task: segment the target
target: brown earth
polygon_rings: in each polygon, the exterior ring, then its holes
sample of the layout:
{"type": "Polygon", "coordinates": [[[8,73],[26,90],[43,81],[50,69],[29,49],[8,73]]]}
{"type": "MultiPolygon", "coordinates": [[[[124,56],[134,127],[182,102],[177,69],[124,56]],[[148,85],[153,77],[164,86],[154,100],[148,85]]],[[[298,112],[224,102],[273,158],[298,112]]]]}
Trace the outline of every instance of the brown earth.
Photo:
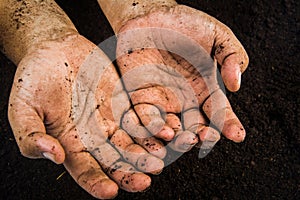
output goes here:
{"type": "MultiPolygon", "coordinates": [[[[153,176],[152,186],[147,192],[134,194],[121,191],[116,199],[231,199],[300,199],[300,146],[299,123],[300,103],[299,36],[299,1],[293,0],[280,0],[276,1],[262,0],[245,1],[231,0],[200,1],[180,0],[179,2],[204,11],[228,25],[237,36],[245,47],[250,57],[250,66],[243,76],[242,89],[236,93],[227,93],[234,109],[244,125],[248,134],[246,140],[240,144],[236,144],[223,138],[206,158],[198,159],[198,150],[194,149],[181,157],[176,162],[165,168],[159,176],[153,176]]],[[[65,171],[63,166],[58,166],[46,160],[31,160],[21,156],[13,136],[7,117],[7,107],[10,90],[16,68],[4,55],[0,53],[0,192],[0,199],[36,200],[45,199],[61,199],[84,200],[93,198],[78,186],[68,174],[64,174],[57,181],[57,177],[65,171]]],[[[65,10],[83,35],[97,44],[114,34],[95,0],[59,0],[58,2],[65,10]]],[[[109,48],[113,52],[114,46],[109,48]]]]}

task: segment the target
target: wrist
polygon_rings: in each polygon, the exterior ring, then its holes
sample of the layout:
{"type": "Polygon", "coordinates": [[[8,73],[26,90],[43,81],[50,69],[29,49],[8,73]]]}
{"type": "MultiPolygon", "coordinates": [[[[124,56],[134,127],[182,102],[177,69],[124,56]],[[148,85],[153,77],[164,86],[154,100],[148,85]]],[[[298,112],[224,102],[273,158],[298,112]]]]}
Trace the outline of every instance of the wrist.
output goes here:
{"type": "Polygon", "coordinates": [[[115,33],[118,33],[122,26],[126,24],[128,21],[138,17],[144,16],[151,12],[158,10],[171,8],[177,5],[176,1],[174,0],[120,0],[98,0],[98,2],[102,10],[106,16],[113,29],[115,33]]]}
{"type": "Polygon", "coordinates": [[[17,65],[23,57],[27,54],[29,50],[34,48],[46,41],[51,41],[66,37],[67,35],[78,34],[76,28],[67,16],[53,0],[47,0],[39,2],[32,0],[17,1],[11,0],[3,0],[0,4],[0,33],[1,31],[0,40],[0,50],[11,60],[17,65]]]}

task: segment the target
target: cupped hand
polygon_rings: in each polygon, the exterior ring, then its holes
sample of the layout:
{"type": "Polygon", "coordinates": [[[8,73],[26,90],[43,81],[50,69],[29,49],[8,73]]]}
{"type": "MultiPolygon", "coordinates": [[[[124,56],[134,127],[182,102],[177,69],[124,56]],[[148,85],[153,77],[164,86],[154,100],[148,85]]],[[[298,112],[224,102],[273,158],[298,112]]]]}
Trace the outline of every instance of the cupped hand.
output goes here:
{"type": "MultiPolygon", "coordinates": [[[[115,197],[118,192],[118,187],[131,192],[143,191],[149,187],[152,179],[143,172],[157,174],[162,170],[164,164],[161,159],[148,153],[145,149],[134,143],[130,136],[123,130],[118,127],[123,114],[130,106],[127,95],[124,91],[115,68],[100,49],[83,37],[77,34],[72,34],[58,40],[41,43],[31,49],[18,65],[10,97],[9,108],[9,120],[18,144],[23,155],[30,158],[47,158],[58,164],[63,164],[78,184],[95,197],[107,199],[115,197]]],[[[152,146],[156,148],[156,153],[162,158],[166,153],[162,144],[152,140],[152,146]]]]}
{"type": "MultiPolygon", "coordinates": [[[[210,149],[220,139],[218,131],[222,132],[226,137],[236,142],[242,142],[245,137],[245,131],[241,123],[233,111],[219,83],[217,69],[217,62],[221,67],[221,76],[227,88],[231,91],[238,91],[241,81],[241,74],[246,68],[248,64],[248,57],[243,47],[229,28],[214,18],[202,12],[183,5],[178,5],[171,8],[156,9],[145,16],[140,16],[128,21],[119,31],[117,47],[117,63],[123,77],[124,84],[134,106],[134,111],[128,112],[124,119],[131,119],[130,115],[137,113],[141,121],[153,135],[166,141],[172,141],[168,144],[177,151],[187,151],[200,140],[203,149],[210,149]]],[[[135,131],[130,127],[123,119],[123,127],[129,132],[135,131]]]]}

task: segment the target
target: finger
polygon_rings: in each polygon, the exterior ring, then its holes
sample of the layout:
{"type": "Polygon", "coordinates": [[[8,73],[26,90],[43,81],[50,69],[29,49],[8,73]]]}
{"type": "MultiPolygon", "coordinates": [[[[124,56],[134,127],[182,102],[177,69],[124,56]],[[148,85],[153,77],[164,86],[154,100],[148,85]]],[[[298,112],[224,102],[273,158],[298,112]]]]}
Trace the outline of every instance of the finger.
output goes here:
{"type": "Polygon", "coordinates": [[[109,175],[111,177],[117,182],[120,187],[126,191],[131,192],[141,192],[146,190],[150,187],[151,183],[151,178],[145,174],[137,171],[133,166],[127,163],[121,161],[116,163],[111,167],[109,168],[107,172],[109,175]]]}
{"type": "Polygon", "coordinates": [[[173,139],[175,134],[175,133],[172,128],[169,127],[165,122],[163,118],[159,109],[155,106],[148,104],[139,104],[135,106],[134,107],[134,108],[138,116],[142,123],[151,134],[158,138],[160,138],[164,140],[165,141],[169,141],[173,139]]]}
{"type": "Polygon", "coordinates": [[[215,145],[220,139],[220,135],[218,131],[208,125],[207,121],[204,116],[200,113],[198,109],[191,109],[183,113],[183,116],[184,126],[186,129],[191,131],[198,135],[200,142],[195,146],[199,147],[199,158],[203,158],[208,155],[208,153],[212,150],[215,145]]]}
{"type": "Polygon", "coordinates": [[[244,140],[246,133],[244,128],[239,120],[233,111],[224,93],[223,93],[220,89],[213,93],[212,93],[210,97],[204,102],[203,106],[203,110],[210,120],[227,138],[236,142],[241,142],[244,140]]]}
{"type": "Polygon", "coordinates": [[[64,165],[68,171],[77,183],[84,189],[89,193],[95,197],[101,199],[110,199],[115,197],[118,193],[118,185],[113,181],[104,173],[99,165],[95,159],[87,152],[78,152],[70,153],[67,157],[66,161],[64,165]]]}
{"type": "Polygon", "coordinates": [[[143,172],[154,174],[159,174],[162,170],[164,166],[164,162],[160,159],[150,154],[143,148],[139,145],[134,143],[134,142],[128,134],[123,130],[118,130],[111,136],[110,141],[121,154],[125,160],[129,162],[135,166],[140,170],[143,172]]]}
{"type": "Polygon", "coordinates": [[[221,74],[225,84],[227,88],[231,91],[236,91],[240,88],[241,80],[241,75],[246,69],[249,63],[249,59],[247,53],[242,45],[229,28],[220,22],[217,22],[216,29],[215,43],[214,46],[215,51],[214,53],[216,58],[221,66],[221,74]]]}
{"type": "Polygon", "coordinates": [[[192,147],[198,143],[198,138],[195,134],[191,132],[186,130],[187,131],[181,131],[177,132],[177,133],[175,137],[168,145],[169,147],[175,151],[181,152],[185,152],[189,151],[192,147]]]}
{"type": "Polygon", "coordinates": [[[66,159],[64,165],[67,170],[76,182],[84,189],[89,193],[95,197],[101,199],[110,199],[115,197],[118,193],[118,185],[107,176],[103,171],[99,164],[95,159],[86,149],[83,145],[79,137],[76,132],[72,131],[68,133],[61,136],[60,140],[66,151],[66,159]]]}
{"type": "Polygon", "coordinates": [[[132,109],[125,113],[122,120],[122,127],[133,139],[136,142],[144,148],[150,153],[155,156],[162,159],[166,156],[166,148],[165,148],[163,143],[152,136],[140,123],[139,119],[133,110],[132,109]]]}
{"type": "Polygon", "coordinates": [[[218,131],[208,125],[207,121],[203,115],[202,115],[198,109],[191,109],[183,113],[183,120],[185,129],[190,131],[193,132],[199,136],[200,141],[198,146],[203,149],[212,149],[215,144],[220,140],[220,135],[218,131]]]}
{"type": "Polygon", "coordinates": [[[236,62],[234,62],[234,58],[233,57],[230,59],[226,59],[223,63],[221,69],[221,75],[225,85],[228,90],[232,92],[238,91],[240,87],[241,83],[241,68],[239,64],[236,64],[236,62]]]}
{"type": "Polygon", "coordinates": [[[195,145],[199,142],[197,135],[195,134],[198,132],[189,127],[189,122],[195,120],[188,117],[185,117],[183,112],[183,120],[184,126],[186,131],[182,131],[182,127],[180,119],[174,114],[167,114],[166,121],[169,126],[175,131],[176,135],[174,139],[171,143],[167,145],[173,149],[173,150],[181,152],[186,152],[188,151],[195,145]],[[188,127],[188,129],[185,128],[188,127]]]}
{"type": "Polygon", "coordinates": [[[101,199],[110,199],[115,197],[118,193],[118,185],[113,181],[104,173],[99,165],[91,155],[87,152],[78,152],[76,153],[72,153],[68,158],[64,165],[68,171],[77,183],[84,189],[89,193],[95,197],[101,199]]]}
{"type": "Polygon", "coordinates": [[[134,141],[136,142],[144,148],[150,153],[155,156],[161,159],[165,158],[167,151],[163,143],[154,137],[142,138],[133,137],[134,141]]]}
{"type": "Polygon", "coordinates": [[[22,139],[19,136],[20,143],[20,145],[19,145],[22,155],[29,158],[45,158],[50,160],[57,164],[62,164],[64,161],[65,157],[65,153],[63,148],[57,139],[56,139],[51,136],[44,133],[32,133],[22,139]]]}
{"type": "Polygon", "coordinates": [[[182,125],[180,120],[179,117],[172,113],[168,113],[166,117],[166,124],[170,127],[172,128],[175,133],[175,135],[178,131],[182,130],[182,125]]]}
{"type": "Polygon", "coordinates": [[[130,109],[129,111],[124,114],[122,121],[122,128],[127,131],[130,135],[132,137],[143,138],[147,138],[151,136],[151,135],[140,123],[140,121],[136,114],[134,110],[130,109]]]}
{"type": "Polygon", "coordinates": [[[123,189],[130,192],[137,192],[146,190],[151,184],[151,179],[146,175],[136,170],[135,167],[128,163],[122,161],[119,153],[108,143],[103,143],[105,144],[97,145],[97,147],[90,151],[91,153],[96,159],[111,178],[123,189]]]}
{"type": "Polygon", "coordinates": [[[12,95],[8,112],[9,120],[17,142],[21,152],[25,157],[32,158],[47,158],[55,163],[60,164],[64,162],[65,157],[65,153],[63,148],[58,140],[51,136],[46,134],[46,131],[43,122],[40,117],[37,113],[36,109],[33,108],[24,101],[20,100],[16,98],[12,95]]]}
{"type": "Polygon", "coordinates": [[[173,129],[176,134],[174,138],[168,145],[170,148],[176,151],[181,152],[186,152],[190,150],[193,146],[197,144],[199,140],[198,139],[195,133],[192,132],[188,130],[184,131],[182,131],[182,125],[180,119],[175,114],[169,113],[166,117],[166,124],[173,129]]]}

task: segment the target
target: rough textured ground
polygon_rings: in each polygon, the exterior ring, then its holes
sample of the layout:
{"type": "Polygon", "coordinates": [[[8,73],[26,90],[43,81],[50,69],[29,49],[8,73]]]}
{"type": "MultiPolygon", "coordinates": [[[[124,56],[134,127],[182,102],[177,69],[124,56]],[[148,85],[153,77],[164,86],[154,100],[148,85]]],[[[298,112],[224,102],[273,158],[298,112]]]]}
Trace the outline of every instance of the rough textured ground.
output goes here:
{"type": "MultiPolygon", "coordinates": [[[[199,0],[195,1],[187,0],[181,0],[179,2],[202,10],[214,16],[232,28],[245,47],[250,57],[250,65],[243,77],[242,89],[236,94],[226,93],[246,129],[248,134],[244,143],[235,144],[223,138],[208,156],[200,160],[196,157],[199,152],[195,149],[181,157],[178,161],[169,166],[158,176],[153,177],[153,185],[147,192],[134,194],[121,191],[117,199],[241,199],[300,199],[300,153],[299,119],[300,107],[299,40],[299,1],[293,0],[280,0],[276,1],[262,0],[245,1],[231,0],[199,0]]],[[[63,166],[58,166],[46,160],[31,160],[21,156],[14,140],[12,132],[7,119],[7,103],[11,85],[16,67],[3,55],[0,55],[0,199],[20,199],[24,200],[59,199],[85,200],[93,198],[80,188],[68,174],[64,174],[60,179],[56,180],[59,175],[64,172],[63,166]]],[[[81,33],[97,44],[114,34],[113,33],[95,1],[89,0],[59,0],[59,4],[64,8],[76,25],[81,33]]]]}

